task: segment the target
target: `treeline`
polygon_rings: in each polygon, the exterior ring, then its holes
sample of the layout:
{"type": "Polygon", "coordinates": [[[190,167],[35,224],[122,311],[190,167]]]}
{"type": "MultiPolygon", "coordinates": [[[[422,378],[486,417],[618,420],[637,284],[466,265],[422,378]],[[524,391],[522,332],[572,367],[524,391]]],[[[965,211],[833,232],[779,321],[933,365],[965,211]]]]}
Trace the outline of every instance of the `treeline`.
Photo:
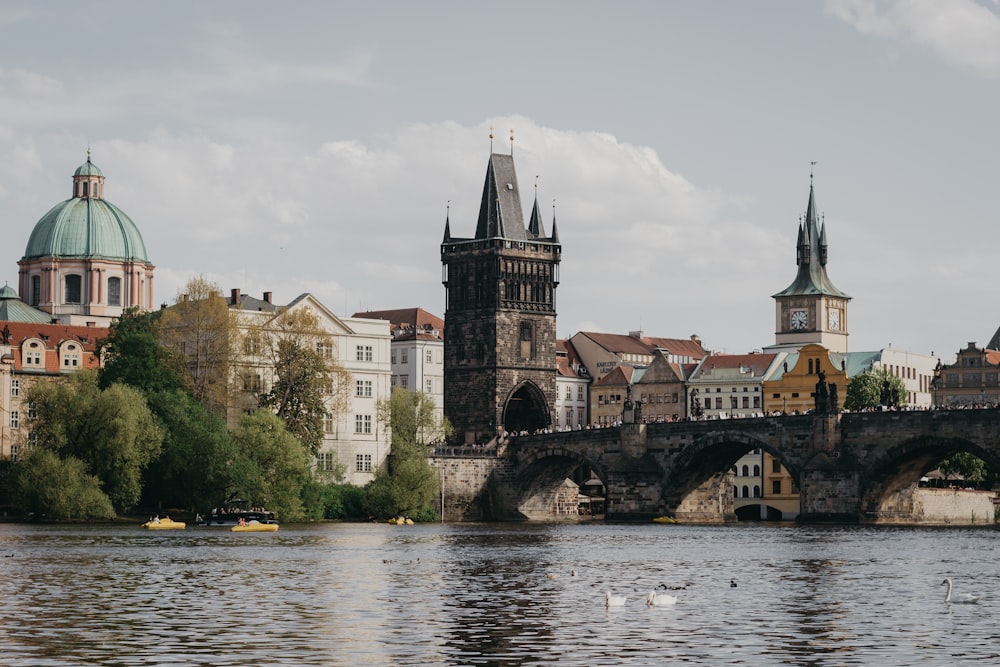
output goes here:
{"type": "Polygon", "coordinates": [[[366,488],[343,484],[343,465],[319,472],[315,465],[325,417],[337,418],[350,377],[316,342],[327,335],[306,312],[282,317],[265,329],[243,328],[211,286],[196,278],[176,307],[152,313],[130,310],[115,321],[98,347],[105,363],[98,371],[80,371],[51,382],[37,381],[26,392],[28,418],[24,457],[4,470],[11,502],[19,513],[46,520],[103,520],[139,511],[206,511],[237,497],[274,511],[283,523],[326,519],[385,518],[401,514],[424,520],[436,519],[437,477],[428,464],[426,436],[447,433],[447,424],[435,423],[432,400],[422,394],[400,389],[378,407],[382,424],[392,424],[392,456],[366,488]],[[227,425],[226,410],[233,402],[233,365],[240,349],[258,351],[275,372],[272,387],[260,387],[235,424],[227,425]],[[187,353],[193,340],[197,353],[187,353]]]}

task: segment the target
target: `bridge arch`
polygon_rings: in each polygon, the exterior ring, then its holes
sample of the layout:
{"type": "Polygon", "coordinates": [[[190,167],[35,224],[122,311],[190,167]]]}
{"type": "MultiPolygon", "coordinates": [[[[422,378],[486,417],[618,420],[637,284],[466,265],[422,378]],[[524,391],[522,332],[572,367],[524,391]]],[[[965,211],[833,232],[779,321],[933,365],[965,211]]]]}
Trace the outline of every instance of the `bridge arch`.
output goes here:
{"type": "Polygon", "coordinates": [[[502,420],[504,429],[509,433],[534,433],[539,430],[549,427],[551,423],[551,416],[548,402],[544,393],[537,384],[530,380],[526,380],[513,387],[504,404],[502,420]]]}
{"type": "Polygon", "coordinates": [[[574,486],[567,486],[566,482],[578,469],[583,468],[596,475],[603,485],[607,487],[607,475],[598,464],[579,452],[556,444],[542,449],[525,451],[518,458],[518,473],[513,485],[513,504],[519,514],[526,519],[550,519],[560,516],[577,515],[578,491],[574,486]]]}
{"type": "Polygon", "coordinates": [[[699,438],[676,457],[670,470],[663,483],[662,509],[667,514],[691,520],[713,520],[713,512],[706,509],[726,495],[722,515],[714,519],[734,520],[736,516],[731,504],[734,496],[732,483],[727,483],[727,477],[738,459],[749,451],[759,449],[772,455],[784,465],[795,485],[799,484],[801,467],[799,462],[790,458],[776,445],[751,433],[732,430],[712,433],[699,438]]]}
{"type": "Polygon", "coordinates": [[[897,513],[905,515],[912,514],[914,508],[907,492],[917,487],[921,476],[947,458],[959,452],[968,452],[983,460],[989,470],[1000,470],[1000,454],[971,440],[955,437],[943,437],[931,435],[922,435],[904,440],[882,451],[865,464],[866,472],[860,492],[862,513],[869,518],[885,517],[897,513]]]}

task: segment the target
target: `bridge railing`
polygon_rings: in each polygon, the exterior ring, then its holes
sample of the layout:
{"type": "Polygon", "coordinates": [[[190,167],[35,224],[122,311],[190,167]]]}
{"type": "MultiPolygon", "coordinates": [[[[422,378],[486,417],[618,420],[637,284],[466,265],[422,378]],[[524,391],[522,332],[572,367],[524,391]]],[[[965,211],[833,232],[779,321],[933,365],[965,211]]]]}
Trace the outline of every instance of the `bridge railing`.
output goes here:
{"type": "Polygon", "coordinates": [[[493,458],[501,456],[496,446],[466,445],[464,446],[450,446],[434,447],[432,456],[436,458],[493,458]]]}

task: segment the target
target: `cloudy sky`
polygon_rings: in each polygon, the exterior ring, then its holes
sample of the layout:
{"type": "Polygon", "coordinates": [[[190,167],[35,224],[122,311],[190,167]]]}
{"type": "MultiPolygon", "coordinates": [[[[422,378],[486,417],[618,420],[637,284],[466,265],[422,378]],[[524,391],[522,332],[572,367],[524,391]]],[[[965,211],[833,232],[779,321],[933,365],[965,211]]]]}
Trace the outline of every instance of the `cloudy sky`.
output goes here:
{"type": "Polygon", "coordinates": [[[473,236],[493,126],[496,152],[513,152],[527,217],[535,183],[548,230],[554,206],[563,249],[557,332],[564,338],[582,330],[685,338],[695,333],[713,351],[743,353],[775,342],[774,294],[793,282],[797,223],[807,204],[811,168],[830,243],[828,273],[836,286],[853,297],[849,311],[852,352],[892,347],[952,360],[969,340],[985,345],[1000,324],[997,295],[1000,75],[1000,5],[997,0],[793,0],[694,2],[404,2],[114,1],[5,2],[0,7],[0,277],[16,286],[18,264],[33,225],[50,207],[70,196],[71,176],[88,152],[107,177],[105,196],[137,222],[156,268],[157,302],[170,302],[195,274],[259,297],[266,290],[281,304],[310,291],[336,313],[417,306],[444,315],[439,250],[448,206],[454,236],[473,236]]]}

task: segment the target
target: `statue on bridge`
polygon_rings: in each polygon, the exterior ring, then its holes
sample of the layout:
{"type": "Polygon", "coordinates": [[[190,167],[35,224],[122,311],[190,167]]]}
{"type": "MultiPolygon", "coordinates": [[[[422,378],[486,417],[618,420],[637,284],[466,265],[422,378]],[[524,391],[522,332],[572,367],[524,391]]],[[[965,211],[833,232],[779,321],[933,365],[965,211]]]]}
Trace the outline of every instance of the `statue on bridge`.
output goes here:
{"type": "Polygon", "coordinates": [[[826,378],[825,373],[821,370],[818,374],[818,380],[816,384],[814,414],[822,415],[837,414],[839,411],[839,406],[837,394],[837,385],[834,383],[826,383],[826,378]]]}

